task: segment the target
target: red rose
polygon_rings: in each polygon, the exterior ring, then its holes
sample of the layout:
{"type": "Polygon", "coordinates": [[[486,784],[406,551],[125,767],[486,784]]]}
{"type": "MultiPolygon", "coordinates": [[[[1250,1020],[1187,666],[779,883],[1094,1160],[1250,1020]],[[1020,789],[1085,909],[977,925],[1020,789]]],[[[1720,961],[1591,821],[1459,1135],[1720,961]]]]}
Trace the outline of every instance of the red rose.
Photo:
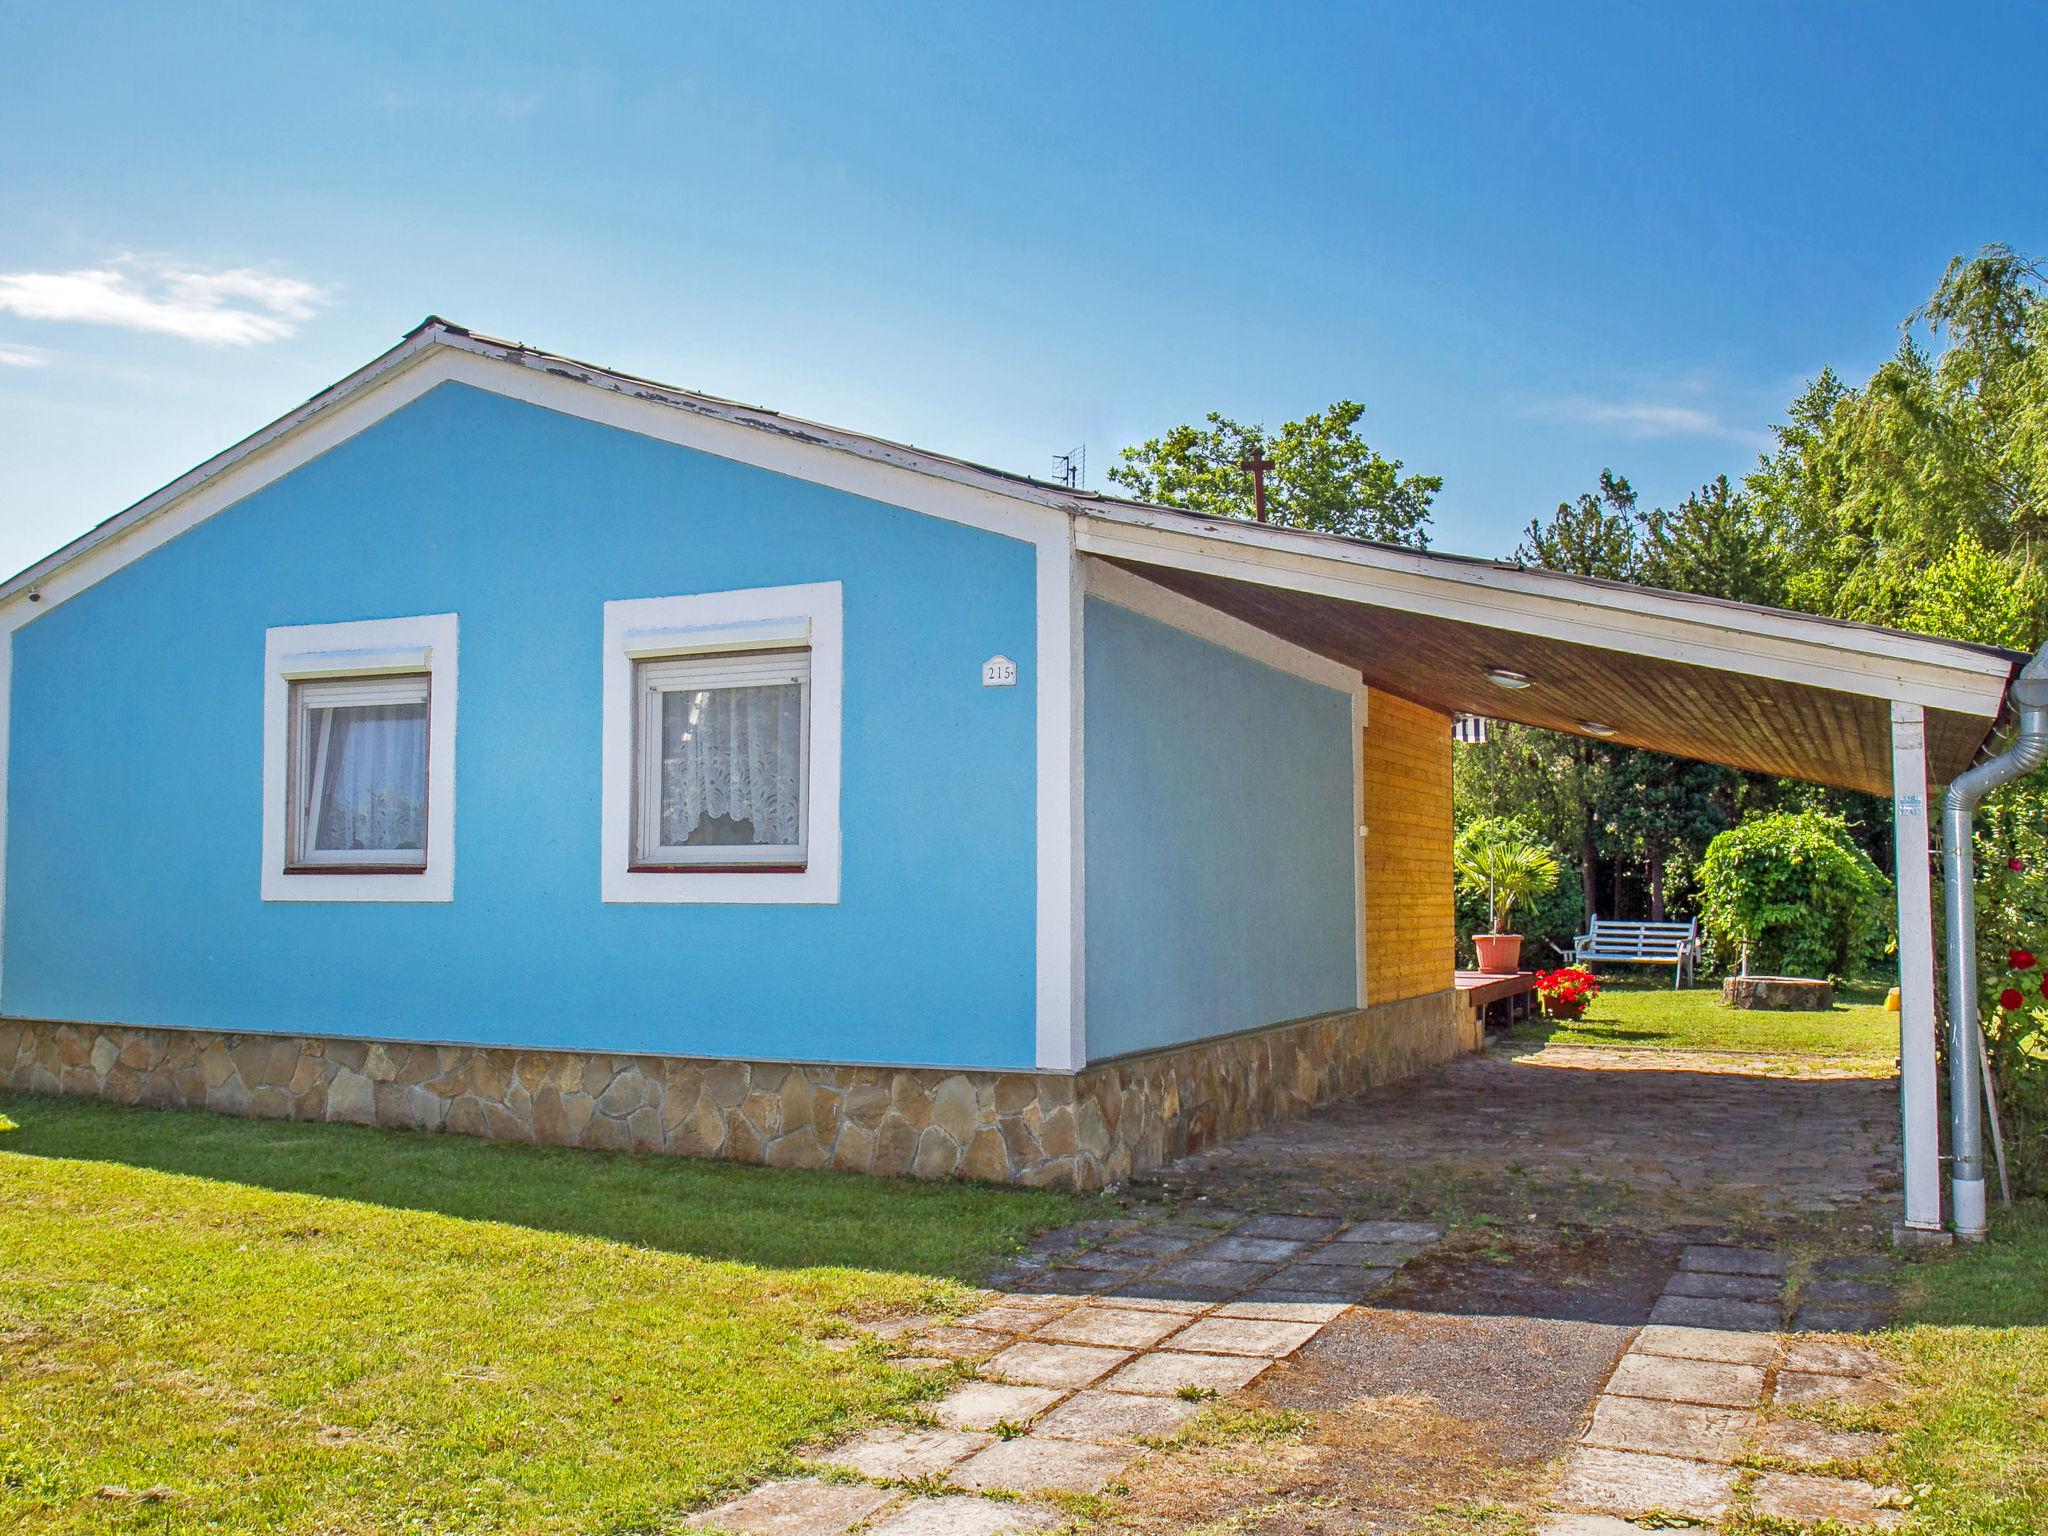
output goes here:
{"type": "Polygon", "coordinates": [[[2048,975],[2044,975],[2041,984],[2041,989],[2044,997],[2048,997],[2048,975]]]}
{"type": "Polygon", "coordinates": [[[2017,857],[2009,858],[2008,865],[2009,869],[2015,872],[2023,872],[2025,868],[2025,863],[2021,858],[2017,857]]]}
{"type": "Polygon", "coordinates": [[[2007,988],[2000,995],[2000,1007],[2007,1011],[2013,1011],[2019,1009],[2022,1005],[2024,1000],[2020,990],[2013,988],[2007,988]]]}
{"type": "Polygon", "coordinates": [[[2009,954],[2009,964],[2013,969],[2023,971],[2032,969],[2036,962],[2036,958],[2032,952],[2024,949],[2014,949],[2009,954]]]}

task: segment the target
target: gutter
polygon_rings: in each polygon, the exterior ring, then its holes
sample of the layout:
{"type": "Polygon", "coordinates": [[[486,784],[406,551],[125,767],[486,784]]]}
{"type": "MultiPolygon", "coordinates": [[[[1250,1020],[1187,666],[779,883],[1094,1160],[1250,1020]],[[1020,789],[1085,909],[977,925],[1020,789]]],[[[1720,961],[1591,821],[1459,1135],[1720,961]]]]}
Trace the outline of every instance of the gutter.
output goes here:
{"type": "Polygon", "coordinates": [[[2009,750],[1959,776],[1949,785],[1944,799],[1943,866],[1948,952],[1948,1029],[1951,1135],[1951,1218],[1957,1238],[1982,1242],[1987,1232],[1983,1132],[1981,1040],[1978,1027],[1978,968],[1974,890],[1973,818],[1987,793],[2030,774],[2048,761],[2048,642],[2010,684],[2009,697],[2018,711],[2019,733],[2009,750]]]}

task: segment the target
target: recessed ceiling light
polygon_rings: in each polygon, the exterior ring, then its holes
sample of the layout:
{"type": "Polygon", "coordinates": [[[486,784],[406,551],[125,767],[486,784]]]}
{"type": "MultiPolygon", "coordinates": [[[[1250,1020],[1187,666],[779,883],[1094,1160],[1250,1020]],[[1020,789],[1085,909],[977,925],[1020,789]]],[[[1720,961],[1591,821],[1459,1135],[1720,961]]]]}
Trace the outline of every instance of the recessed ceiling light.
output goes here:
{"type": "Polygon", "coordinates": [[[1523,673],[1505,668],[1491,668],[1486,675],[1488,680],[1497,686],[1505,689],[1516,690],[1530,686],[1530,678],[1523,673]]]}
{"type": "Polygon", "coordinates": [[[1616,727],[1600,722],[1591,720],[1580,720],[1578,724],[1579,729],[1591,735],[1601,737],[1612,737],[1616,732],[1616,727]]]}

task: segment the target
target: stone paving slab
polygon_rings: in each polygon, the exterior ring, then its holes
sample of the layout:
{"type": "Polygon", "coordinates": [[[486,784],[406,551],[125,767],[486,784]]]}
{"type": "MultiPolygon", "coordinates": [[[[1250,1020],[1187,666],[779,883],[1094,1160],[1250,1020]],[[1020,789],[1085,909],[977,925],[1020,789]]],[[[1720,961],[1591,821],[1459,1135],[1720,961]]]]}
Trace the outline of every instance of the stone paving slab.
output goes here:
{"type": "Polygon", "coordinates": [[[1795,1331],[1806,1333],[1866,1333],[1880,1331],[1891,1322],[1890,1308],[1831,1305],[1809,1305],[1801,1307],[1795,1316],[1793,1327],[1795,1331]]]}
{"type": "Polygon", "coordinates": [[[1669,1456],[1640,1454],[1581,1446],[1570,1454],[1559,1492],[1561,1499],[1590,1511],[1629,1515],[1657,1510],[1715,1519],[1724,1514],[1736,1488],[1735,1470],[1669,1456]]]}
{"type": "Polygon", "coordinates": [[[1276,1358],[1287,1356],[1315,1337],[1323,1325],[1316,1323],[1212,1316],[1191,1323],[1169,1340],[1172,1350],[1276,1358]]]}
{"type": "Polygon", "coordinates": [[[1188,1258],[1171,1264],[1160,1270],[1155,1278],[1161,1284],[1197,1287],[1234,1292],[1250,1286],[1266,1278],[1270,1268],[1264,1264],[1216,1259],[1188,1258]]]}
{"type": "Polygon", "coordinates": [[[1780,1325],[1781,1315],[1779,1306],[1754,1302],[1677,1296],[1666,1293],[1652,1306],[1649,1321],[1653,1324],[1740,1331],[1773,1332],[1780,1325]]]}
{"type": "Polygon", "coordinates": [[[1029,1333],[1071,1310],[1071,1304],[1063,1300],[1051,1300],[1038,1298],[1004,1297],[976,1312],[959,1319],[959,1325],[985,1331],[1018,1334],[1029,1333]]]}
{"type": "Polygon", "coordinates": [[[1142,1229],[1105,1241],[1103,1248],[1120,1253],[1149,1255],[1157,1258],[1170,1257],[1186,1251],[1200,1239],[1192,1235],[1171,1233],[1156,1229],[1142,1229]]]}
{"type": "Polygon", "coordinates": [[[1808,1523],[1830,1518],[1848,1525],[1891,1529],[1902,1523],[1903,1517],[1899,1510],[1885,1507],[1883,1501],[1897,1496],[1893,1490],[1881,1489],[1860,1481],[1797,1473],[1768,1472],[1757,1475],[1750,1489],[1758,1513],[1775,1518],[1808,1523]]]}
{"type": "Polygon", "coordinates": [[[846,1468],[868,1478],[886,1481],[912,1481],[947,1470],[992,1443],[990,1435],[947,1429],[916,1429],[887,1426],[874,1429],[813,1459],[823,1464],[846,1468]]]}
{"type": "Polygon", "coordinates": [[[1182,1316],[1174,1313],[1092,1304],[1073,1311],[1036,1331],[1035,1339],[1134,1350],[1146,1349],[1156,1344],[1183,1324],[1182,1316]]]}
{"type": "Polygon", "coordinates": [[[1755,1413],[1721,1408],[1605,1395],[1599,1399],[1582,1442],[1587,1446],[1732,1464],[1740,1456],[1745,1440],[1757,1422],[1755,1413]]]}
{"type": "Polygon", "coordinates": [[[1087,1390],[1075,1394],[1032,1430],[1032,1437],[1065,1440],[1127,1442],[1143,1437],[1162,1437],[1173,1433],[1202,1410],[1202,1403],[1173,1397],[1147,1396],[1100,1390],[1087,1390]]]}
{"type": "Polygon", "coordinates": [[[1426,1244],[1349,1242],[1345,1243],[1332,1243],[1302,1256],[1300,1263],[1317,1266],[1352,1266],[1394,1268],[1424,1251],[1426,1244]]]}
{"type": "Polygon", "coordinates": [[[1822,1403],[1839,1403],[1855,1405],[1877,1405],[1899,1400],[1904,1394],[1898,1386],[1880,1376],[1848,1376],[1784,1369],[1778,1373],[1774,1386],[1774,1401],[1788,1405],[1808,1405],[1822,1403]]]}
{"type": "Polygon", "coordinates": [[[1304,1293],[1254,1291],[1238,1301],[1217,1307],[1212,1316],[1323,1324],[1331,1322],[1349,1310],[1349,1303],[1312,1298],[1304,1293]]]}
{"type": "Polygon", "coordinates": [[[1807,1420],[1781,1419],[1764,1424],[1753,1446],[1760,1454],[1804,1465],[1816,1465],[1834,1462],[1858,1462],[1884,1454],[1887,1444],[1885,1435],[1866,1432],[1837,1431],[1807,1420]]]}
{"type": "Polygon", "coordinates": [[[1056,1388],[977,1381],[961,1384],[932,1407],[933,1417],[945,1428],[968,1431],[992,1431],[1001,1423],[1025,1426],[1059,1402],[1062,1392],[1056,1388]]]}
{"type": "Polygon", "coordinates": [[[1569,1513],[1549,1516],[1537,1529],[1537,1536],[1640,1536],[1644,1533],[1654,1533],[1658,1528],[1638,1524],[1612,1515],[1585,1513],[1569,1513]]]}
{"type": "Polygon", "coordinates": [[[1319,1240],[1331,1236],[1344,1225],[1337,1219],[1299,1215],[1260,1215],[1247,1220],[1239,1230],[1248,1237],[1288,1239],[1306,1242],[1319,1240]]]}
{"type": "Polygon", "coordinates": [[[1672,1277],[1664,1291],[1665,1295],[1712,1299],[1726,1299],[1775,1303],[1782,1292],[1783,1282],[1777,1278],[1705,1271],[1699,1272],[1682,1271],[1672,1277]]]}
{"type": "Polygon", "coordinates": [[[839,1536],[891,1500],[891,1492],[863,1484],[827,1483],[815,1478],[798,1478],[767,1483],[740,1497],[692,1517],[698,1526],[748,1536],[839,1536]]]}
{"type": "Polygon", "coordinates": [[[1787,1343],[1784,1364],[1788,1370],[1849,1376],[1886,1375],[1890,1366],[1883,1356],[1867,1346],[1852,1342],[1823,1339],[1796,1338],[1787,1343]]]}
{"type": "Polygon", "coordinates": [[[1898,1293],[1891,1287],[1854,1279],[1814,1279],[1805,1286],[1803,1296],[1804,1302],[1834,1305],[1857,1305],[1881,1307],[1896,1301],[1898,1293]]]}
{"type": "Polygon", "coordinates": [[[1126,1468],[1136,1455],[1135,1449],[1029,1436],[992,1445],[954,1470],[951,1479],[961,1486],[978,1490],[1003,1489],[1022,1493],[1051,1492],[1094,1494],[1126,1468]]]}
{"type": "Polygon", "coordinates": [[[917,1500],[879,1524],[870,1527],[866,1536],[1029,1536],[1053,1529],[1062,1518],[1056,1511],[1010,1501],[1000,1502],[963,1495],[917,1500]]]}
{"type": "Polygon", "coordinates": [[[1078,1251],[1059,1261],[1064,1268],[1092,1271],[1115,1272],[1124,1275],[1134,1275],[1146,1271],[1157,1263],[1156,1256],[1105,1247],[1078,1251]]]}
{"type": "Polygon", "coordinates": [[[1012,1345],[987,1363],[986,1369],[999,1378],[1015,1382],[1073,1389],[1089,1385],[1131,1357],[1129,1351],[1072,1344],[1026,1342],[1012,1345]]]}
{"type": "Polygon", "coordinates": [[[1173,1396],[1184,1388],[1205,1389],[1220,1394],[1238,1391],[1251,1383],[1271,1365],[1270,1359],[1158,1351],[1141,1356],[1121,1369],[1103,1384],[1110,1390],[1144,1395],[1173,1396]]]}
{"type": "Polygon", "coordinates": [[[1768,1250],[1716,1245],[1689,1245],[1681,1257],[1681,1268],[1692,1272],[1736,1274],[1782,1278],[1788,1271],[1789,1261],[1786,1255],[1768,1250]]]}
{"type": "Polygon", "coordinates": [[[1633,1347],[1637,1352],[1682,1358],[1761,1366],[1769,1364],[1777,1354],[1777,1342],[1768,1335],[1698,1327],[1651,1324],[1642,1329],[1633,1347]]]}
{"type": "Polygon", "coordinates": [[[961,1359],[984,1359],[1006,1348],[1013,1341],[1008,1335],[955,1325],[942,1325],[927,1330],[915,1336],[914,1345],[919,1351],[961,1359]]]}
{"type": "Polygon", "coordinates": [[[1275,1273],[1270,1282],[1270,1290],[1315,1295],[1328,1299],[1358,1302],[1392,1280],[1396,1270],[1379,1268],[1322,1266],[1299,1264],[1275,1273]]]}
{"type": "Polygon", "coordinates": [[[1335,1241],[1348,1243],[1361,1242],[1379,1243],[1426,1244],[1441,1240],[1445,1229],[1438,1223],[1415,1221],[1380,1220],[1356,1222],[1337,1234],[1335,1241]]]}
{"type": "Polygon", "coordinates": [[[1675,1359],[1643,1353],[1629,1353],[1621,1359],[1607,1385],[1606,1392],[1628,1397],[1734,1408],[1752,1408],[1762,1400],[1765,1383],[1764,1371],[1759,1366],[1708,1361],[1675,1359]]]}
{"type": "Polygon", "coordinates": [[[1032,1294],[1081,1296],[1099,1293],[1128,1282],[1127,1273],[1108,1270],[1059,1269],[1036,1274],[1020,1282],[1017,1289],[1032,1294]]]}
{"type": "Polygon", "coordinates": [[[1120,1288],[1100,1298],[1105,1304],[1127,1309],[1172,1312],[1187,1316],[1197,1315],[1229,1297],[1233,1293],[1220,1289],[1160,1285],[1152,1282],[1142,1282],[1135,1285],[1120,1288]]]}
{"type": "Polygon", "coordinates": [[[1292,1258],[1301,1253],[1309,1244],[1298,1240],[1232,1234],[1217,1239],[1194,1251],[1189,1257],[1202,1261],[1218,1260],[1266,1264],[1278,1263],[1292,1258]]]}

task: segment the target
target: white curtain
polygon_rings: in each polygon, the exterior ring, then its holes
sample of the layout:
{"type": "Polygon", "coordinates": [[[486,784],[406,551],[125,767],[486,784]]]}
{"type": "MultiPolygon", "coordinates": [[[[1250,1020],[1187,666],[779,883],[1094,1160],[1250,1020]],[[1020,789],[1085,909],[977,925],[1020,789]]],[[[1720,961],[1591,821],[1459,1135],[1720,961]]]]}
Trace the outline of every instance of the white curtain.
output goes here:
{"type": "Polygon", "coordinates": [[[314,711],[317,748],[312,787],[316,851],[420,850],[424,846],[426,799],[427,705],[413,704],[338,707],[314,711]]]}
{"type": "Polygon", "coordinates": [[[795,847],[801,840],[802,754],[802,689],[794,683],[666,692],[662,697],[661,843],[666,846],[766,845],[795,847]]]}

